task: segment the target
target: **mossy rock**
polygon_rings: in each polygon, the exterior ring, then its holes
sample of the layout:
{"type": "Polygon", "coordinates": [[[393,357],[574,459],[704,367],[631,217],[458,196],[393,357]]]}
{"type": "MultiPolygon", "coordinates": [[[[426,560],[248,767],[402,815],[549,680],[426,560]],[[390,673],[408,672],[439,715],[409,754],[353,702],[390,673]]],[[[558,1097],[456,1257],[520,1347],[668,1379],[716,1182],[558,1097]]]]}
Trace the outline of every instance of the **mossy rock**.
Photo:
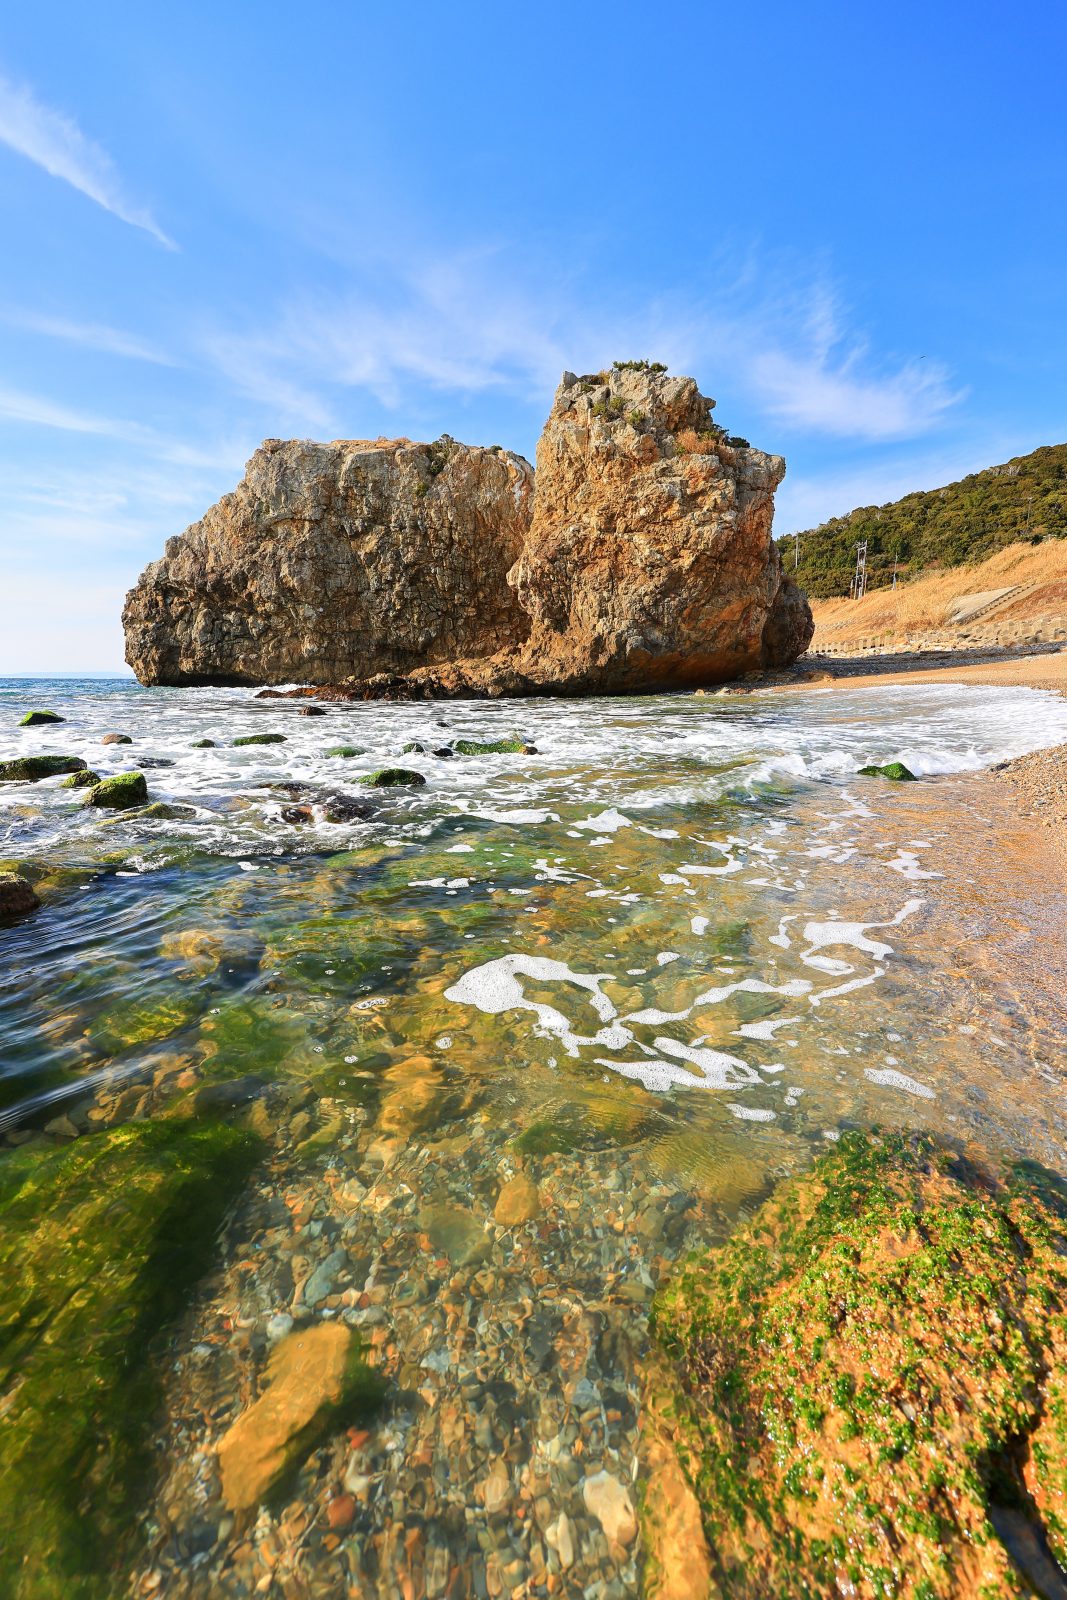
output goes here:
{"type": "Polygon", "coordinates": [[[327,749],[324,753],[325,757],[336,758],[347,758],[358,757],[364,753],[361,748],[348,745],[339,745],[327,749]]]}
{"type": "Polygon", "coordinates": [[[101,776],[93,770],[86,767],[70,775],[59,787],[66,789],[75,789],[90,788],[102,782],[101,776]]]}
{"type": "Polygon", "coordinates": [[[45,709],[28,711],[20,720],[19,726],[26,727],[65,722],[66,719],[53,711],[45,709]]]}
{"type": "Polygon", "coordinates": [[[40,904],[40,900],[30,882],[20,874],[0,872],[0,916],[4,917],[24,914],[37,908],[40,904]]]}
{"type": "Polygon", "coordinates": [[[136,1533],[137,1516],[153,1490],[152,1440],[160,1409],[163,1335],[185,1308],[195,1284],[212,1262],[217,1230],[258,1156],[261,1143],[243,1128],[187,1123],[136,1123],[45,1153],[29,1148],[5,1155],[0,1167],[0,1253],[6,1302],[0,1337],[5,1402],[4,1447],[0,1457],[0,1592],[14,1600],[107,1600],[126,1591],[125,1573],[141,1552],[136,1533]]]}
{"type": "Polygon", "coordinates": [[[39,755],[19,758],[0,763],[0,782],[34,782],[54,776],[79,772],[86,769],[86,762],[78,757],[59,755],[39,755]]]}
{"type": "Polygon", "coordinates": [[[998,1534],[1012,1527],[1030,1531],[1031,1556],[1016,1552],[1036,1580],[1042,1540],[1067,1565],[1067,1190],[1042,1168],[1018,1166],[998,1181],[974,1172],[929,1139],[846,1135],[809,1176],[786,1184],[722,1249],[693,1257],[656,1301],[653,1327],[667,1367],[676,1448],[697,1495],[722,1592],[743,1600],[772,1595],[790,1600],[842,1593],[913,1600],[1033,1594],[998,1534]]]}
{"type": "Polygon", "coordinates": [[[286,736],[279,733],[263,733],[240,736],[231,741],[234,747],[269,745],[276,745],[287,741],[286,736]]]}
{"type": "Polygon", "coordinates": [[[520,753],[533,754],[537,753],[535,747],[518,738],[504,738],[493,741],[480,741],[461,739],[455,741],[453,747],[456,754],[463,755],[482,755],[502,753],[520,753]]]}
{"type": "Polygon", "coordinates": [[[402,747],[402,753],[411,754],[425,754],[429,753],[427,747],[423,744],[417,741],[412,740],[405,743],[402,747]]]}
{"type": "Polygon", "coordinates": [[[147,785],[143,774],[138,771],[116,775],[104,780],[90,789],[85,802],[87,806],[111,809],[128,809],[145,805],[148,799],[147,785]]]}
{"type": "Polygon", "coordinates": [[[191,806],[157,801],[146,806],[140,814],[144,819],[159,820],[176,820],[192,818],[196,816],[196,808],[191,806]]]}
{"type": "Polygon", "coordinates": [[[209,738],[205,738],[193,742],[191,748],[197,749],[216,748],[216,742],[209,738]]]}
{"type": "Polygon", "coordinates": [[[902,762],[895,761],[884,765],[869,765],[859,769],[859,775],[870,776],[880,776],[893,781],[917,781],[916,777],[902,762]]]}
{"type": "Polygon", "coordinates": [[[423,775],[412,770],[397,767],[380,769],[359,779],[362,785],[376,787],[403,786],[425,786],[426,780],[423,775]]]}

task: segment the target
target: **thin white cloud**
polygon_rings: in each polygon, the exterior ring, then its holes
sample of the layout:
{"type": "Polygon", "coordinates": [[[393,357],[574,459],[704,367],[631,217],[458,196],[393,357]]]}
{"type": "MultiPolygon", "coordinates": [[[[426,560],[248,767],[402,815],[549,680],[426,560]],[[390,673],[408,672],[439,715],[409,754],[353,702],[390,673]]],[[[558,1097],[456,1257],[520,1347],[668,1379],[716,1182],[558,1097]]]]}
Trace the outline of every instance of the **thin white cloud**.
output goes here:
{"type": "Polygon", "coordinates": [[[10,326],[91,349],[157,365],[172,367],[180,365],[173,357],[134,335],[101,323],[79,323],[26,310],[9,310],[0,312],[0,317],[10,326]]]}
{"type": "Polygon", "coordinates": [[[122,221],[149,234],[170,251],[178,247],[157,224],[149,211],[132,203],[124,194],[122,182],[108,153],[84,135],[71,118],[39,101],[29,87],[0,76],[0,141],[55,177],[63,180],[122,221]]]}
{"type": "Polygon", "coordinates": [[[641,306],[612,304],[577,283],[544,290],[499,253],[488,251],[387,272],[378,264],[364,287],[347,291],[307,291],[253,331],[214,330],[202,338],[207,359],[241,392],[276,408],[279,426],[330,427],[341,410],[343,391],[362,390],[390,410],[418,411],[428,389],[470,395],[496,390],[530,401],[548,399],[563,368],[594,370],[616,358],[646,355],[694,375],[712,394],[727,395],[732,412],[742,408],[765,419],[771,448],[776,425],[790,433],[876,443],[919,437],[934,430],[963,395],[934,357],[879,358],[849,323],[839,297],[820,276],[786,272],[773,264],[761,272],[750,264],[732,281],[725,276],[701,299],[669,293],[641,306]]]}
{"type": "Polygon", "coordinates": [[[169,434],[140,423],[84,412],[19,390],[0,388],[0,417],[31,426],[78,434],[99,436],[135,446],[158,459],[182,466],[212,468],[223,466],[231,469],[236,462],[246,460],[254,445],[247,440],[228,440],[206,447],[188,443],[169,434]]]}

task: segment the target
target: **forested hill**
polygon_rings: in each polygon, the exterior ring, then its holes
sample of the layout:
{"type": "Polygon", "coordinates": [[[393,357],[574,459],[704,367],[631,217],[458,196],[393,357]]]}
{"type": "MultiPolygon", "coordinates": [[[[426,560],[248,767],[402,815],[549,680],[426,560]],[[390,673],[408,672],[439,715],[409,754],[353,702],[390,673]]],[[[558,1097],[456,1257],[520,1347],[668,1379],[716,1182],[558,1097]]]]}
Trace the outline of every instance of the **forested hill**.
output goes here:
{"type": "Polygon", "coordinates": [[[929,567],[951,567],[986,558],[1000,548],[1014,541],[1067,536],[1067,443],[1042,448],[939,489],[913,493],[881,507],[863,507],[799,534],[781,536],[780,549],[787,572],[793,573],[796,537],[800,540],[798,580],[812,597],[847,595],[855,566],[857,541],[868,540],[868,587],[890,582],[895,559],[910,577],[929,567]]]}

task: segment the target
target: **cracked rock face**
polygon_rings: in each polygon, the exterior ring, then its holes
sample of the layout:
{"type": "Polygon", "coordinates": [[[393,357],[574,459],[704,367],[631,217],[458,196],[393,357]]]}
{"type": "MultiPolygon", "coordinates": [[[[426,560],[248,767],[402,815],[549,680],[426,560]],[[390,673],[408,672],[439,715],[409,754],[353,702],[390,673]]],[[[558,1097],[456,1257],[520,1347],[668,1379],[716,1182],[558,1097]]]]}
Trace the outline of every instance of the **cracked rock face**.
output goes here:
{"type": "Polygon", "coordinates": [[[254,453],[241,483],[179,537],[168,541],[165,556],[145,570],[125,605],[126,657],[140,680],[151,685],[329,683],[490,653],[524,638],[529,624],[505,578],[520,551],[530,518],[534,476],[528,462],[508,452],[465,446],[445,438],[430,446],[409,441],[267,442],[254,453]]]}
{"type": "Polygon", "coordinates": [[[531,533],[509,578],[532,625],[523,660],[544,683],[596,693],[682,687],[720,681],[758,667],[788,664],[808,646],[813,626],[805,598],[784,577],[771,533],[774,491],[786,472],[783,458],[732,444],[710,418],[713,405],[690,378],[626,369],[584,378],[565,373],[537,450],[537,491],[531,533]]]}
{"type": "Polygon", "coordinates": [[[814,629],[806,598],[783,573],[771,532],[774,492],[784,473],[785,461],[732,440],[710,420],[713,406],[691,378],[670,376],[642,365],[584,377],[564,374],[538,447],[536,497],[533,470],[520,456],[440,440],[432,446],[402,440],[267,443],[252,457],[243,480],[146,570],[125,604],[127,659],[143,683],[334,685],[350,696],[641,692],[722,682],[754,669],[787,665],[806,649],[814,629]]]}

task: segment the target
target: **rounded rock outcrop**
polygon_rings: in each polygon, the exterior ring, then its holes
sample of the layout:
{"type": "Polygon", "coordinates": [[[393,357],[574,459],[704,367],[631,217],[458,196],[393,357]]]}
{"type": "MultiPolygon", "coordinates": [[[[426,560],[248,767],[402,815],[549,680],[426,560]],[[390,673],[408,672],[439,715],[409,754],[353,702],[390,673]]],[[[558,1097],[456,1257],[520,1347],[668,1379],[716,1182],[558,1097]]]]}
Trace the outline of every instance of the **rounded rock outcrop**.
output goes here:
{"type": "Polygon", "coordinates": [[[146,568],[125,604],[126,659],[143,683],[168,685],[329,683],[490,653],[525,636],[528,623],[504,577],[519,555],[529,521],[534,479],[530,464],[510,452],[462,445],[446,436],[431,445],[403,439],[322,443],[268,440],[254,453],[241,483],[180,536],[168,541],[164,557],[146,568]]]}

